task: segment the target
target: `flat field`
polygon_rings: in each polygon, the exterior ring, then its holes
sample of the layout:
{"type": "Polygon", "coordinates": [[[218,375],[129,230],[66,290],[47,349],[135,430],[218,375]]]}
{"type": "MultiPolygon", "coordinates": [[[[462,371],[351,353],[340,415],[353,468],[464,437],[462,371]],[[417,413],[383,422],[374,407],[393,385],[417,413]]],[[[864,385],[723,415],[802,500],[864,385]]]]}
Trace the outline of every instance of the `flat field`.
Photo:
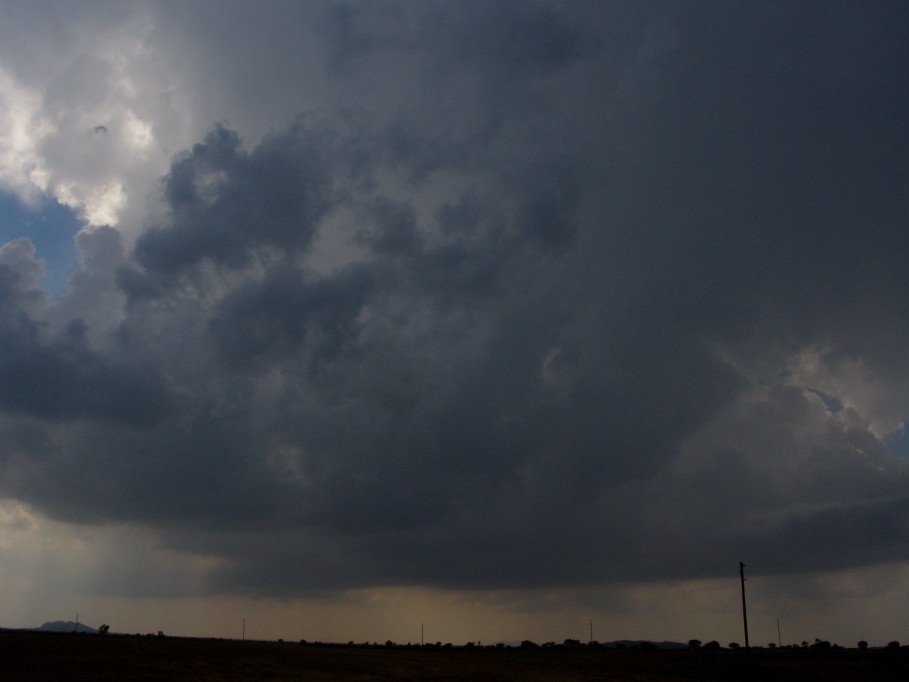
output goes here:
{"type": "Polygon", "coordinates": [[[460,680],[516,682],[598,680],[620,681],[763,680],[786,681],[909,680],[909,651],[806,650],[698,651],[652,651],[597,649],[562,650],[558,649],[432,648],[395,648],[203,639],[84,635],[1,631],[0,636],[0,678],[12,682],[38,680],[114,681],[189,680],[202,682],[251,680],[424,681],[460,680]]]}

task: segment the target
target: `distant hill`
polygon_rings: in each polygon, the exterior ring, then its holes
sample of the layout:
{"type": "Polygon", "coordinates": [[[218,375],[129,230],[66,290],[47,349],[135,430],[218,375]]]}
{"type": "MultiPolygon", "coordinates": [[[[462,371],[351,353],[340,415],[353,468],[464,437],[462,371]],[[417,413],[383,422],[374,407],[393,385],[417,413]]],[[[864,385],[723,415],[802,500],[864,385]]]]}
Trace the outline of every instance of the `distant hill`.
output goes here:
{"type": "Polygon", "coordinates": [[[38,631],[53,632],[73,632],[97,634],[97,630],[81,623],[69,621],[54,621],[52,622],[45,622],[42,626],[33,629],[38,631]]]}

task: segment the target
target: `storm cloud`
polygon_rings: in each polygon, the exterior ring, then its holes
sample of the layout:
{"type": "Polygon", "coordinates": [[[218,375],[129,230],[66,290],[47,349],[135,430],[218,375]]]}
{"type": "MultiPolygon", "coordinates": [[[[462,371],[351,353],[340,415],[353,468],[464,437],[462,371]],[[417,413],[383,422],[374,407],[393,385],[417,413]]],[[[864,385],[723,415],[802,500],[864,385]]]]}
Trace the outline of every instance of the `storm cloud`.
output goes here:
{"type": "MultiPolygon", "coordinates": [[[[239,57],[226,49],[250,6],[228,4],[222,18],[195,6],[148,12],[174,60],[190,50],[180,34],[205,20],[227,24],[200,41],[196,75],[201,80],[217,54],[230,74],[234,59],[262,71],[234,112],[205,109],[207,130],[174,152],[141,225],[98,228],[79,235],[82,266],[58,298],[39,289],[40,261],[24,238],[0,249],[0,491],[54,518],[141,525],[156,531],[172,549],[218,557],[211,590],[289,596],[388,584],[468,589],[541,587],[713,577],[747,554],[773,573],[817,571],[909,559],[909,477],[904,426],[909,410],[908,235],[909,149],[909,14],[900,3],[466,3],[283,4],[251,24],[281,45],[294,25],[305,27],[308,42],[287,53],[304,77],[299,101],[282,89],[295,87],[269,51],[239,57]],[[268,118],[270,92],[281,116],[268,118]]],[[[231,85],[218,81],[211,97],[218,102],[231,85]]]]}

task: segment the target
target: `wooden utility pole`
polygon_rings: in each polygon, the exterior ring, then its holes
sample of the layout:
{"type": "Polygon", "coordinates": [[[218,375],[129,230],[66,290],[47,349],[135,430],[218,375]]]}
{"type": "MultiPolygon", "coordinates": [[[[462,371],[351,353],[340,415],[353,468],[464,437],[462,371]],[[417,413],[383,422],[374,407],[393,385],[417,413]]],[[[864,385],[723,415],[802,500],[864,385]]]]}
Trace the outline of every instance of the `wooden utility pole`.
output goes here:
{"type": "Polygon", "coordinates": [[[748,630],[746,605],[745,590],[744,563],[740,561],[740,575],[741,585],[742,607],[744,630],[745,645],[746,649],[750,649],[748,630]]]}

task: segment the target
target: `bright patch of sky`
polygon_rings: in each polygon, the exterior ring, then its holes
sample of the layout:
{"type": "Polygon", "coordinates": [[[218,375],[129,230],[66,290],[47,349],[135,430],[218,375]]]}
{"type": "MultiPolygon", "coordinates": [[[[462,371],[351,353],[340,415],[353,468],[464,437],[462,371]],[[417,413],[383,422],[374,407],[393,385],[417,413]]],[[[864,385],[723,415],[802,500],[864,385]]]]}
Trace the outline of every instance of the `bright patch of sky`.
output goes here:
{"type": "Polygon", "coordinates": [[[60,294],[64,289],[68,278],[79,266],[78,252],[74,242],[74,236],[85,224],[72,209],[45,195],[40,197],[30,206],[11,193],[0,190],[0,243],[6,243],[21,237],[27,238],[36,246],[36,257],[45,260],[46,275],[41,285],[52,294],[60,294]]]}

